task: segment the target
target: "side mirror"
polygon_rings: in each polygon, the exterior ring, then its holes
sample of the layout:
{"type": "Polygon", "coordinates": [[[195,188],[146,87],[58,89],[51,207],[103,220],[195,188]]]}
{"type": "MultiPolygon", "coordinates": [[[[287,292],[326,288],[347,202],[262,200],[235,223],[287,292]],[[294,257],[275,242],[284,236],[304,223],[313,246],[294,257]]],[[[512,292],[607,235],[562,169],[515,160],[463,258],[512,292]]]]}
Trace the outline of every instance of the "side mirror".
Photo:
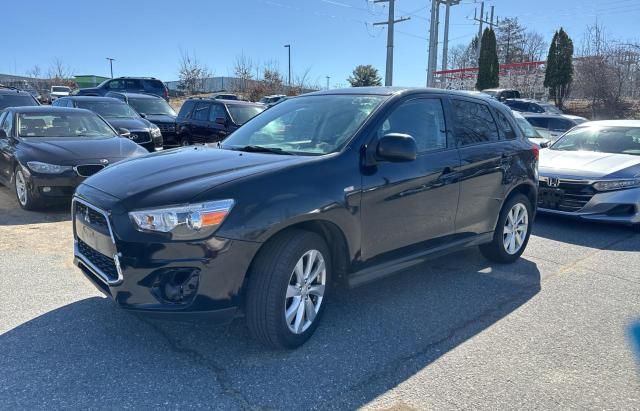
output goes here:
{"type": "Polygon", "coordinates": [[[222,117],[219,117],[215,119],[215,123],[223,125],[227,124],[226,123],[226,118],[222,117]]]}
{"type": "Polygon", "coordinates": [[[548,141],[544,141],[540,143],[540,148],[547,148],[549,147],[549,143],[548,141]]]}
{"type": "Polygon", "coordinates": [[[130,138],[130,132],[128,129],[124,128],[119,128],[118,130],[118,134],[122,137],[130,138]]]}
{"type": "Polygon", "coordinates": [[[413,137],[407,134],[391,133],[383,136],[377,144],[376,153],[379,158],[394,162],[402,162],[415,160],[417,155],[417,148],[416,143],[413,137]]]}
{"type": "Polygon", "coordinates": [[[146,118],[147,117],[146,113],[139,113],[139,114],[142,118],[146,118]]]}

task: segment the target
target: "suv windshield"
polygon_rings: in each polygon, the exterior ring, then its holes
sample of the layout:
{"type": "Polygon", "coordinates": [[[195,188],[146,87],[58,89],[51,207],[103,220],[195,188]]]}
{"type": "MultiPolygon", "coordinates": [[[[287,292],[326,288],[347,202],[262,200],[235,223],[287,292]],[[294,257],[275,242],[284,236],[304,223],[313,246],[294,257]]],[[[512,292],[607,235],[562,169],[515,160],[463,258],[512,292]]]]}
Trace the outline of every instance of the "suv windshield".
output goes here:
{"type": "Polygon", "coordinates": [[[254,106],[226,105],[230,114],[233,122],[238,125],[242,125],[266,109],[264,107],[254,106]]]}
{"type": "Polygon", "coordinates": [[[266,111],[237,130],[223,142],[222,147],[229,149],[238,149],[248,146],[261,146],[296,154],[311,155],[322,155],[338,151],[348,142],[357,130],[386,97],[382,96],[344,95],[294,97],[266,111]]]}
{"type": "Polygon", "coordinates": [[[551,146],[551,150],[578,151],[587,151],[620,154],[640,155],[640,127],[610,127],[589,126],[575,128],[567,133],[551,146]]]}
{"type": "Polygon", "coordinates": [[[126,104],[118,101],[77,101],[77,107],[89,110],[99,114],[106,118],[127,118],[138,117],[137,113],[130,107],[126,104]]]}
{"type": "Polygon", "coordinates": [[[129,98],[129,105],[135,109],[139,113],[143,113],[147,115],[163,115],[176,116],[176,114],[172,107],[163,99],[147,98],[129,98]]]}
{"type": "Polygon", "coordinates": [[[112,129],[101,119],[93,113],[81,112],[64,112],[60,113],[20,113],[18,116],[18,136],[29,138],[36,137],[112,137],[116,135],[112,129]]]}
{"type": "Polygon", "coordinates": [[[0,110],[10,107],[27,106],[36,106],[38,105],[31,95],[19,94],[0,94],[0,110]]]}

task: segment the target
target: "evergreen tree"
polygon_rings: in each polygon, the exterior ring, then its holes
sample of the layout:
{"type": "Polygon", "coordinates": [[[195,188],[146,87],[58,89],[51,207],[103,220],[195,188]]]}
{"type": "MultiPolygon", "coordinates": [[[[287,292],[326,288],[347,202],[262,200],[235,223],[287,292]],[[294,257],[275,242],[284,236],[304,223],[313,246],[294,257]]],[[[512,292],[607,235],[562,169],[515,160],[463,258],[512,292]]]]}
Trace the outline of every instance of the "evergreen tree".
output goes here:
{"type": "Polygon", "coordinates": [[[378,86],[382,86],[382,80],[378,73],[377,69],[371,65],[358,65],[353,71],[352,75],[347,80],[351,85],[353,87],[378,86]]]}
{"type": "Polygon", "coordinates": [[[564,30],[561,27],[560,30],[555,32],[554,36],[549,49],[547,60],[544,83],[545,87],[549,88],[549,93],[558,107],[562,108],[564,99],[567,95],[573,78],[573,42],[564,30]]]}
{"type": "Polygon", "coordinates": [[[499,66],[496,45],[496,37],[494,31],[489,28],[484,30],[481,40],[480,54],[478,64],[479,68],[477,81],[476,84],[476,89],[480,90],[497,87],[499,86],[499,66]]]}

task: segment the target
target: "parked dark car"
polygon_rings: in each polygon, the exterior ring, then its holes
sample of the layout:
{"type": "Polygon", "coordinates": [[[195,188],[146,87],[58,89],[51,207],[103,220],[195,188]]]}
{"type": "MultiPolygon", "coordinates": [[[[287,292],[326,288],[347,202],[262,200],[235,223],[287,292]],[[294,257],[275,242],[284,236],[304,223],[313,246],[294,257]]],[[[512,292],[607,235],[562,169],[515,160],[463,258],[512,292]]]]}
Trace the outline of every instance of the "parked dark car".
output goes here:
{"type": "Polygon", "coordinates": [[[120,77],[106,80],[97,86],[90,88],[83,88],[78,90],[73,94],[80,96],[103,96],[110,92],[142,92],[156,95],[163,98],[168,101],[169,97],[168,89],[162,81],[152,77],[120,77]]]}
{"type": "Polygon", "coordinates": [[[139,93],[123,93],[109,92],[105,96],[116,98],[128,104],[141,116],[157,126],[161,130],[164,146],[174,146],[179,145],[176,132],[176,119],[177,115],[173,108],[163,99],[151,94],[139,93]]]}
{"type": "Polygon", "coordinates": [[[520,91],[513,89],[508,89],[494,88],[492,89],[485,89],[481,91],[486,94],[487,94],[496,99],[502,102],[507,99],[515,99],[521,97],[520,91]]]}
{"type": "Polygon", "coordinates": [[[8,186],[13,186],[20,206],[29,210],[36,209],[57,201],[70,199],[76,186],[86,177],[90,176],[111,164],[147,153],[145,149],[118,135],[112,127],[96,114],[87,110],[42,106],[9,108],[0,113],[0,182],[8,186]]]}
{"type": "MultiPolygon", "coordinates": [[[[135,312],[184,318],[188,314],[207,314],[214,321],[230,320],[239,308],[244,310],[252,336],[273,347],[297,347],[312,335],[327,304],[332,300],[331,287],[340,282],[353,286],[402,270],[442,253],[480,244],[482,253],[494,262],[513,262],[522,254],[529,238],[536,208],[538,147],[527,140],[504,104],[455,92],[379,87],[317,92],[285,101],[255,117],[222,142],[221,148],[195,146],[167,151],[108,168],[89,179],[77,189],[73,209],[76,264],[93,283],[121,307],[135,312]]],[[[210,101],[192,100],[195,105],[210,101]]]]}
{"type": "Polygon", "coordinates": [[[5,86],[0,85],[0,111],[4,109],[9,107],[28,106],[39,106],[40,104],[30,93],[26,91],[20,90],[16,88],[5,86]]]}
{"type": "Polygon", "coordinates": [[[195,98],[184,101],[176,120],[178,139],[183,146],[194,144],[212,143],[221,141],[247,121],[265,110],[265,106],[261,104],[232,100],[225,100],[206,98],[195,98]]]}
{"type": "Polygon", "coordinates": [[[80,108],[91,110],[101,116],[117,130],[127,130],[122,134],[127,136],[130,140],[142,146],[151,152],[163,150],[163,137],[161,131],[158,126],[143,118],[128,105],[120,100],[109,97],[71,96],[58,98],[52,105],[54,106],[80,108]]]}

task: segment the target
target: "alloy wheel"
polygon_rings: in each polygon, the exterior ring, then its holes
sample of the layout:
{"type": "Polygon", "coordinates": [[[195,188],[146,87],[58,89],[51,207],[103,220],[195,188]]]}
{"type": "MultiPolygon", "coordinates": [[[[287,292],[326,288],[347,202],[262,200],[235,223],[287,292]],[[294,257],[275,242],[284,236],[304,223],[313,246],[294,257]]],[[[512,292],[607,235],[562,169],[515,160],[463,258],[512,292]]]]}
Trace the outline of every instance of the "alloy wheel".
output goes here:
{"type": "Polygon", "coordinates": [[[317,250],[308,250],[297,262],[291,275],[287,289],[285,300],[285,319],[289,330],[296,334],[301,334],[309,328],[315,319],[320,309],[325,291],[327,274],[325,261],[323,255],[317,250]]]}
{"type": "Polygon", "coordinates": [[[18,170],[15,175],[15,184],[16,192],[18,200],[22,206],[26,206],[28,199],[27,186],[22,171],[18,170]]]}
{"type": "Polygon", "coordinates": [[[521,203],[516,203],[511,209],[507,215],[503,231],[503,243],[505,251],[509,254],[512,255],[516,254],[522,247],[526,238],[528,230],[528,211],[526,206],[521,203]]]}

